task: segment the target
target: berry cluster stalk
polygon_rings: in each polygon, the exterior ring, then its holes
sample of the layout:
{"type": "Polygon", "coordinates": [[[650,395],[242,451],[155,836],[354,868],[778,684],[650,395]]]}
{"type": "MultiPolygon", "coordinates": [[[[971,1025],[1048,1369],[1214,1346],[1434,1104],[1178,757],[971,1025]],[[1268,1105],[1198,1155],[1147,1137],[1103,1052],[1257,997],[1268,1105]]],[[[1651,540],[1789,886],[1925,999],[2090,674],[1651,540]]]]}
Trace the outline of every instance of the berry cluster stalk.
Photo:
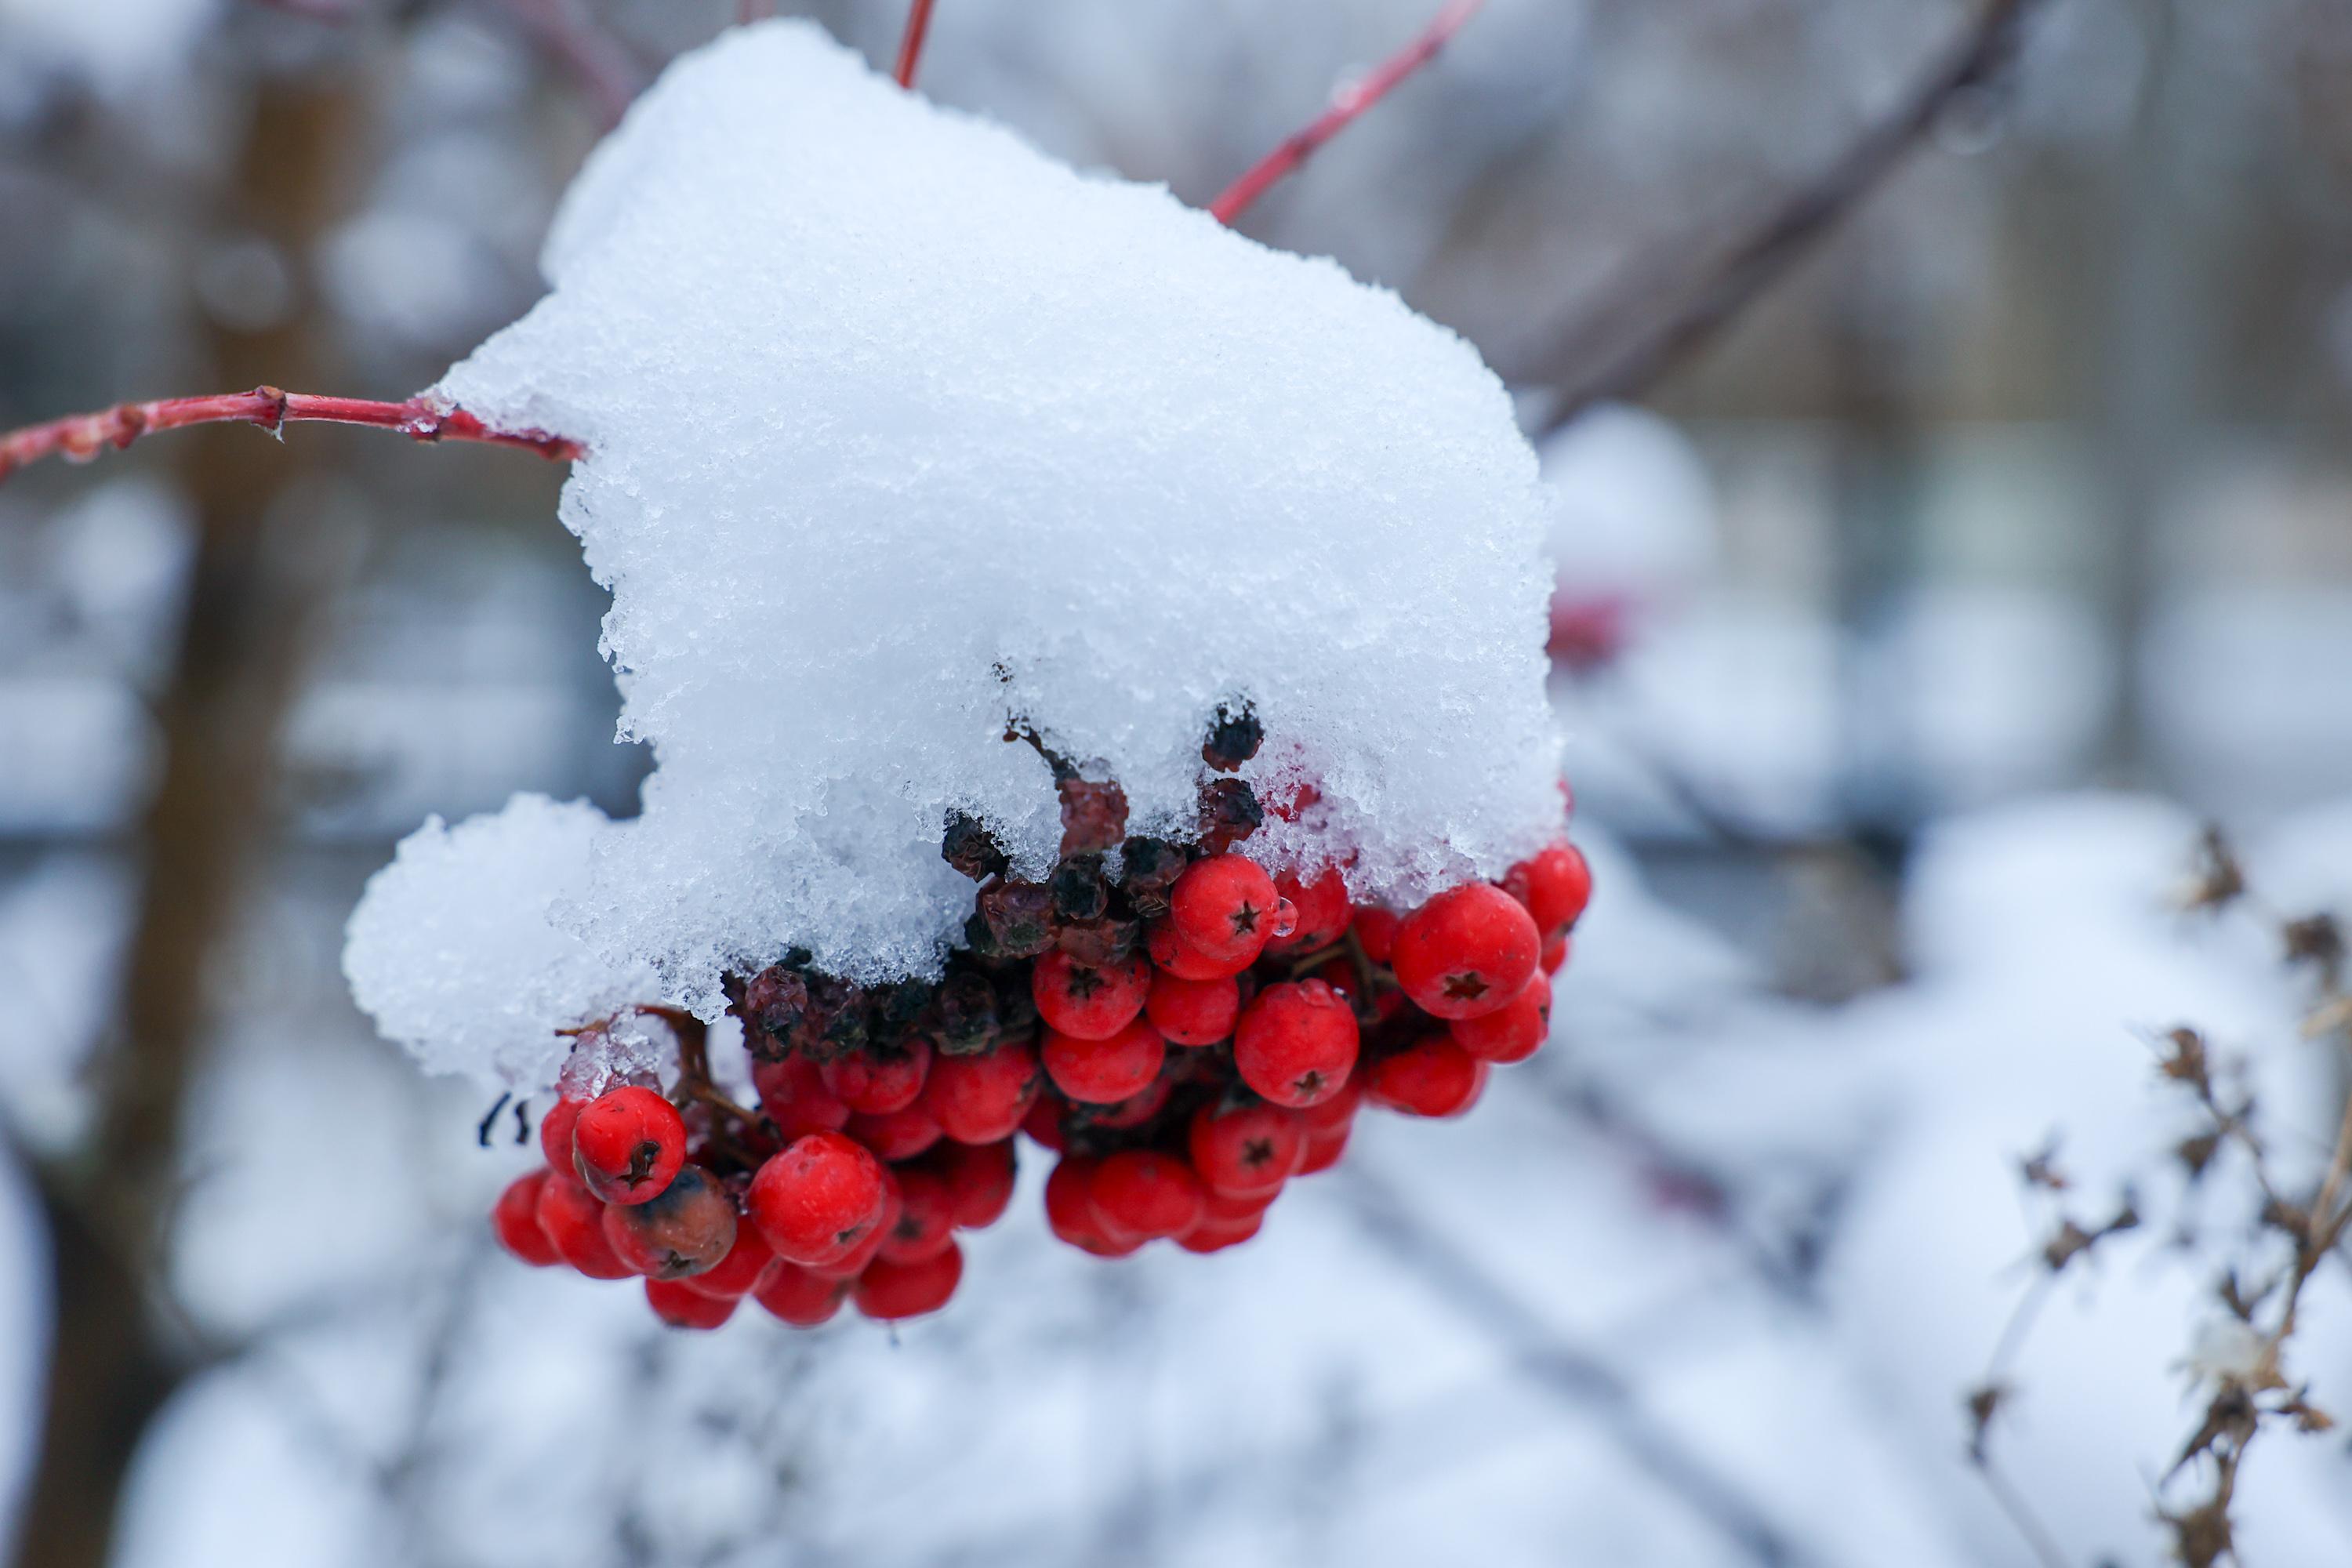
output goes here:
{"type": "Polygon", "coordinates": [[[897,83],[902,89],[911,89],[917,75],[935,0],[912,0],[894,73],[897,83]]]}
{"type": "Polygon", "coordinates": [[[1326,111],[1293,134],[1237,179],[1210,205],[1209,211],[1222,223],[1230,225],[1268,189],[1302,165],[1316,151],[1429,61],[1482,7],[1486,0],[1452,0],[1408,46],[1361,78],[1344,81],[1335,89],[1326,111]]]}
{"type": "Polygon", "coordinates": [[[512,447],[535,451],[551,459],[576,459],[584,450],[579,441],[541,431],[496,429],[463,409],[439,407],[422,396],[394,402],[289,393],[266,385],[246,392],[124,403],[97,412],[70,416],[0,436],[0,480],[25,465],[55,455],[79,463],[92,460],[109,447],[121,449],[149,433],[206,424],[246,423],[278,435],[288,423],[315,422],[352,425],[393,430],[424,443],[448,440],[512,447]]]}

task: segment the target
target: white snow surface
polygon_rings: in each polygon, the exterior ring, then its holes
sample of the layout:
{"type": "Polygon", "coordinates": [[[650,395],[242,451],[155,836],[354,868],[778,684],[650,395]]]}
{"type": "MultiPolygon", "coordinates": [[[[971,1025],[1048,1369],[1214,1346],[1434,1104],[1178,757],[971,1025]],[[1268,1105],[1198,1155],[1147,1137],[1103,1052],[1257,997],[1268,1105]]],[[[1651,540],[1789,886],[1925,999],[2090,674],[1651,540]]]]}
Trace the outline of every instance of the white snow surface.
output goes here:
{"type": "MultiPolygon", "coordinates": [[[[863,980],[931,971],[970,908],[971,884],[940,860],[943,816],[957,807],[992,823],[1025,872],[1050,866],[1059,825],[1046,763],[1003,736],[1013,717],[1131,798],[1130,831],[1190,834],[1204,727],[1222,700],[1253,703],[1270,740],[1245,773],[1269,796],[1311,779],[1322,800],[1300,823],[1269,823],[1247,851],[1272,863],[1343,859],[1357,895],[1402,900],[1502,868],[1556,832],[1558,747],[1543,697],[1544,575],[1537,467],[1500,384],[1467,343],[1330,263],[1266,250],[1153,187],[1075,173],[1002,129],[901,92],[810,25],[787,21],[736,30],[677,63],[592,158],[560,211],[542,261],[553,291],[446,376],[436,395],[496,424],[560,431],[587,443],[561,508],[613,602],[602,640],[624,694],[623,735],[652,742],[659,763],[626,830],[592,826],[552,907],[563,945],[518,889],[462,917],[478,975],[593,953],[612,968],[653,964],[663,999],[718,1016],[719,974],[804,944],[832,971],[863,980]],[[509,938],[490,931],[493,907],[520,920],[509,938]]],[[[519,1046],[526,1012],[586,995],[567,979],[478,995],[466,979],[418,972],[415,925],[534,858],[537,809],[439,835],[374,889],[354,923],[350,964],[364,1006],[435,1067],[496,1063],[516,1087],[538,1087],[549,1054],[519,1046]]],[[[541,1032],[582,1016],[535,1012],[541,1032]]]]}

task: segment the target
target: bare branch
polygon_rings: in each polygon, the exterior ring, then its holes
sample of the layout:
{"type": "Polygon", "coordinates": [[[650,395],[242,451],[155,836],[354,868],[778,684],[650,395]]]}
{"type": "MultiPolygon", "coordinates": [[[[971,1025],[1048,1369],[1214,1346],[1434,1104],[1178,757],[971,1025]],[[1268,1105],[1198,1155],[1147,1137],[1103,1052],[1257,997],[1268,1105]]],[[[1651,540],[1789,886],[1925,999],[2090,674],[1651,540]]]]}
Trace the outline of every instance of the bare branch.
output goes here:
{"type": "Polygon", "coordinates": [[[446,440],[511,447],[535,451],[551,459],[577,459],[585,449],[577,440],[539,430],[509,431],[493,427],[462,409],[444,408],[419,395],[398,403],[289,393],[266,384],[247,392],[125,403],[95,412],[71,416],[0,435],[0,481],[31,462],[57,455],[73,462],[89,462],[110,447],[120,449],[152,433],[208,424],[246,423],[279,435],[286,424],[313,422],[354,425],[391,430],[425,443],[446,440]]]}
{"type": "Polygon", "coordinates": [[[1482,7],[1485,0],[1452,0],[1410,44],[1361,78],[1344,81],[1335,89],[1325,112],[1290,136],[1238,178],[1209,205],[1210,213],[1228,226],[1268,189],[1301,166],[1316,151],[1429,61],[1482,7]]]}
{"type": "Polygon", "coordinates": [[[934,0],[912,0],[901,43],[894,74],[899,88],[910,89],[914,84],[934,6],[934,0]]]}
{"type": "Polygon", "coordinates": [[[1986,0],[1980,14],[1885,117],[1874,123],[1819,176],[1770,206],[1726,245],[1683,237],[1633,259],[1558,338],[1558,346],[1529,381],[1558,384],[1560,396],[1538,434],[1550,435],[1596,403],[1637,393],[1707,341],[1775,281],[1898,168],[1955,100],[1993,79],[2010,59],[2023,18],[2040,0],[1986,0]],[[1689,280],[1663,292],[1658,280],[1681,271],[1689,280]],[[1695,254],[1709,258],[1692,272],[1679,258],[1695,254]]]}

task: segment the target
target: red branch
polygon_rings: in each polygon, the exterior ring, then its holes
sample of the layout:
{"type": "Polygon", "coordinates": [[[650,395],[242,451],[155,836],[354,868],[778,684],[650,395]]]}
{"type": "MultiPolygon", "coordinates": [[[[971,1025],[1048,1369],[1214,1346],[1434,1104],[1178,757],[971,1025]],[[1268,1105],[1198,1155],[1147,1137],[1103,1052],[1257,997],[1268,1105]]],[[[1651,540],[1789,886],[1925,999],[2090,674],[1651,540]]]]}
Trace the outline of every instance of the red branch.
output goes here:
{"type": "Polygon", "coordinates": [[[912,89],[934,5],[934,0],[912,0],[895,70],[896,80],[902,89],[912,89]]]}
{"type": "Polygon", "coordinates": [[[583,453],[581,442],[537,430],[510,431],[493,428],[464,410],[439,408],[420,396],[397,403],[288,393],[266,385],[248,392],[121,404],[97,412],[69,416],[0,435],[0,480],[28,463],[51,456],[88,463],[110,447],[121,450],[149,433],[205,424],[247,423],[278,435],[287,423],[320,422],[363,426],[392,430],[423,442],[450,440],[505,446],[535,451],[551,459],[574,460],[583,453]]]}
{"type": "Polygon", "coordinates": [[[1480,10],[1486,0],[1451,0],[1413,41],[1362,78],[1344,81],[1335,89],[1325,111],[1303,129],[1294,133],[1244,174],[1210,205],[1208,211],[1221,222],[1229,225],[1270,187],[1295,171],[1326,142],[1436,56],[1456,32],[1480,10]]]}

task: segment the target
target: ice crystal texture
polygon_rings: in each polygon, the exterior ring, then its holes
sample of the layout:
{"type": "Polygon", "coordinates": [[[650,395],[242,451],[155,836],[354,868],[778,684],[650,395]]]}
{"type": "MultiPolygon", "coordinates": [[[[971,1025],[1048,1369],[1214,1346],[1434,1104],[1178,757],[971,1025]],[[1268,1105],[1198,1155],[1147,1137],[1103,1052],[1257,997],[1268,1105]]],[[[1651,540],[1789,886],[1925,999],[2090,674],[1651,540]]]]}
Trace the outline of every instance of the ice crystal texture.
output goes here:
{"type": "MultiPolygon", "coordinates": [[[[1270,739],[1244,773],[1273,802],[1312,782],[1320,801],[1248,842],[1269,863],[1342,858],[1358,896],[1402,899],[1504,868],[1557,828],[1556,742],[1542,689],[1546,583],[1536,466],[1500,384],[1466,342],[1329,262],[1269,251],[1153,187],[1071,171],[1000,128],[901,91],[806,23],[740,28],[674,66],[594,155],[565,200],[542,258],[551,294],[447,374],[437,394],[498,425],[555,430],[586,442],[561,509],[613,603],[603,641],[624,693],[624,735],[652,743],[657,762],[635,821],[590,827],[510,957],[653,966],[662,999],[716,1015],[722,971],[763,965],[797,942],[831,971],[864,980],[931,970],[971,908],[971,884],[940,859],[942,817],[960,808],[992,825],[1025,874],[1047,869],[1059,833],[1047,763],[1004,735],[1013,719],[1132,798],[1130,830],[1190,837],[1205,725],[1221,702],[1252,703],[1270,739]]],[[[507,839],[547,827],[537,807],[413,846],[355,919],[351,962],[362,1001],[398,1038],[431,1025],[427,1062],[525,1061],[497,1020],[402,1005],[403,986],[440,986],[407,927],[520,859],[507,839]]],[[[592,990],[564,982],[530,994],[587,1006],[592,990]]]]}

